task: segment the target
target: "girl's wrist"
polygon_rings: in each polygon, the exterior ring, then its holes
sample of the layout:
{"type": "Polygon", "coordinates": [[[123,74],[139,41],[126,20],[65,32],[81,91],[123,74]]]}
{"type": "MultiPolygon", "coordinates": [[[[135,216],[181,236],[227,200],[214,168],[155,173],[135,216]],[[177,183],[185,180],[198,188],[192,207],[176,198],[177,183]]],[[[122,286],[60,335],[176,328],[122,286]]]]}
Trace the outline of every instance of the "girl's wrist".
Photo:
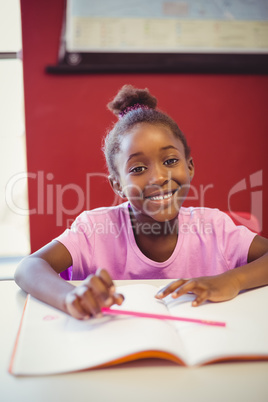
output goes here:
{"type": "Polygon", "coordinates": [[[224,274],[222,275],[227,276],[228,280],[230,280],[234,289],[236,289],[237,293],[238,294],[242,289],[243,291],[243,277],[242,273],[237,269],[239,268],[235,268],[224,273],[224,274]]]}
{"type": "MultiPolygon", "coordinates": [[[[233,274],[233,278],[237,283],[238,288],[240,292],[251,288],[255,286],[252,280],[252,269],[251,269],[246,265],[247,266],[242,266],[235,268],[229,272],[233,274]]],[[[259,284],[255,285],[258,286],[258,285],[259,284]]]]}
{"type": "Polygon", "coordinates": [[[237,289],[238,289],[238,293],[243,290],[244,290],[244,276],[242,271],[235,268],[235,269],[232,270],[233,274],[233,278],[236,283],[237,289]]]}

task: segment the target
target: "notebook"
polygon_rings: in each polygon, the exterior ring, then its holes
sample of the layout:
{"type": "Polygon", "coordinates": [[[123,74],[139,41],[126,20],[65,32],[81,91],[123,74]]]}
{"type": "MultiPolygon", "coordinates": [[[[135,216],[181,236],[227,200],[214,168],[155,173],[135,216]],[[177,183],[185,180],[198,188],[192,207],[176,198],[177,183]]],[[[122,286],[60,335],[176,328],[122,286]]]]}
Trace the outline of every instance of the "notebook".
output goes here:
{"type": "Polygon", "coordinates": [[[187,294],[175,300],[168,296],[164,302],[153,298],[159,288],[146,284],[134,284],[119,287],[116,289],[126,297],[122,306],[113,306],[117,309],[132,310],[157,314],[169,314],[182,317],[225,322],[226,327],[205,325],[198,323],[123,316],[105,316],[101,318],[84,321],[77,320],[31,296],[27,297],[8,371],[14,375],[39,375],[64,373],[110,366],[142,358],[157,358],[170,360],[184,366],[196,366],[229,360],[268,359],[268,286],[241,293],[234,300],[218,303],[207,302],[198,307],[192,307],[193,294],[187,294]]]}

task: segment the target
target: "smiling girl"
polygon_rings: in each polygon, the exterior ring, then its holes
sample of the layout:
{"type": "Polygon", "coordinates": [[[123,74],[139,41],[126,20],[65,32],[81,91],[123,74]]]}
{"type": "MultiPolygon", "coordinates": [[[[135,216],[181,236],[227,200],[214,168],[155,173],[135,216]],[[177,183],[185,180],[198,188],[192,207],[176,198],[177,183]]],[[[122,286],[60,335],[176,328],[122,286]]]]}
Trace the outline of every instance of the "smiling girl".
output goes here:
{"type": "Polygon", "coordinates": [[[221,301],[233,298],[242,290],[268,284],[268,240],[253,233],[243,226],[236,226],[228,216],[217,209],[201,208],[184,208],[182,204],[187,196],[194,173],[194,163],[185,137],[175,122],[168,116],[156,108],[157,100],[149,92],[126,84],[107,107],[120,118],[105,139],[104,151],[109,172],[109,180],[114,192],[127,201],[120,205],[83,212],[69,229],[56,239],[22,261],[15,272],[15,280],[23,289],[39,299],[80,319],[101,316],[101,307],[123,302],[123,296],[116,293],[112,279],[173,279],[179,277],[155,296],[160,299],[171,293],[174,298],[189,292],[197,294],[193,304],[197,306],[206,300],[221,301]],[[83,280],[82,284],[76,287],[62,279],[59,274],[66,278],[83,280]]]}

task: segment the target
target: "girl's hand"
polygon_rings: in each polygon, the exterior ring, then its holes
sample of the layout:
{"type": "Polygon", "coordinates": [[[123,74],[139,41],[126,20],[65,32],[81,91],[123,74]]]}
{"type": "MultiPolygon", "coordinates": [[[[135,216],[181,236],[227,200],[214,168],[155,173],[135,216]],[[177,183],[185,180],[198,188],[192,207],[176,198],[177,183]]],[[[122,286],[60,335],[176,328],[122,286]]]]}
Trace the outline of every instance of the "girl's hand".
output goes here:
{"type": "Polygon", "coordinates": [[[162,299],[170,294],[175,299],[187,293],[192,293],[196,295],[196,297],[192,304],[194,306],[198,306],[207,300],[215,302],[219,302],[229,300],[237,296],[240,290],[239,282],[235,274],[235,270],[214,276],[201,277],[190,279],[179,279],[169,284],[158,292],[155,297],[158,299],[162,299]]]}
{"type": "Polygon", "coordinates": [[[75,318],[84,320],[93,317],[102,317],[101,307],[109,307],[113,304],[121,305],[124,299],[123,295],[116,293],[114,284],[107,271],[102,269],[96,271],[96,275],[90,275],[78,286],[66,295],[65,302],[66,308],[68,313],[75,318]]]}

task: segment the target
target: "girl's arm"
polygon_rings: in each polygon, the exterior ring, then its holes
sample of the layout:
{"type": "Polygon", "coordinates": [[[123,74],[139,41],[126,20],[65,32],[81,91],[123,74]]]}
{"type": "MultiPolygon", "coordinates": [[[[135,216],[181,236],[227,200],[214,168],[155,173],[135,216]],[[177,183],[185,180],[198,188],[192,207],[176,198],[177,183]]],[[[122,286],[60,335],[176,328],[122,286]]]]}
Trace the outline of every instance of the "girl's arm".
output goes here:
{"type": "Polygon", "coordinates": [[[234,298],[240,291],[255,288],[261,286],[268,285],[268,239],[256,235],[252,242],[248,254],[248,264],[231,270],[219,275],[189,279],[180,279],[173,282],[162,289],[157,293],[156,298],[161,299],[170,294],[175,298],[180,296],[189,292],[196,294],[196,298],[193,302],[193,306],[197,306],[207,300],[215,302],[224,301],[234,298]]]}
{"type": "Polygon", "coordinates": [[[110,306],[115,303],[121,304],[123,300],[122,295],[116,294],[114,285],[107,271],[103,270],[98,270],[95,275],[90,275],[77,287],[62,279],[58,274],[72,265],[72,258],[66,247],[59,242],[53,241],[41,249],[29,256],[23,259],[17,268],[15,274],[15,281],[23,290],[42,301],[67,313],[78,319],[85,319],[91,316],[97,316],[101,315],[101,306],[110,306]]]}

